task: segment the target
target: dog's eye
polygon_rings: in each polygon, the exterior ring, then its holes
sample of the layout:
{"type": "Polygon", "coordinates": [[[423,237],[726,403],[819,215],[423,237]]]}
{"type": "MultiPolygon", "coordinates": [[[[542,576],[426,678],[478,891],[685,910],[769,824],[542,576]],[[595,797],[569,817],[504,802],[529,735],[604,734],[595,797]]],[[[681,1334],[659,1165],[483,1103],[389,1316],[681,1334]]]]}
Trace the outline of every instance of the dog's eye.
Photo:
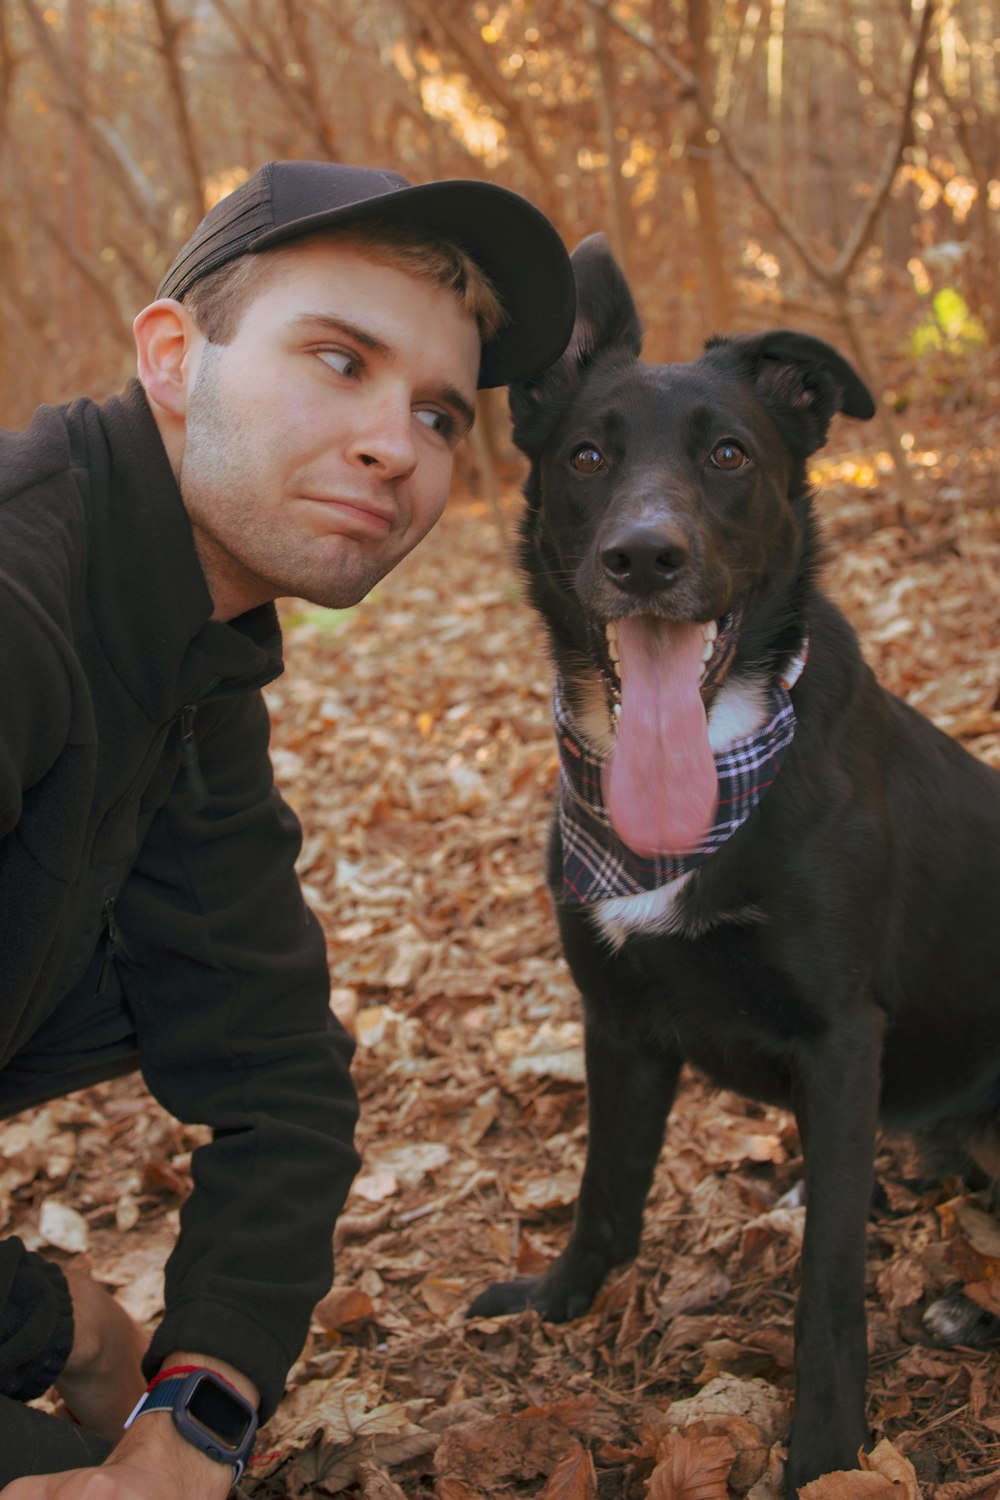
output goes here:
{"type": "Polygon", "coordinates": [[[748,455],[737,443],[730,441],[723,441],[716,446],[711,455],[711,461],[714,466],[727,471],[734,471],[746,465],[749,461],[748,455]]]}
{"type": "Polygon", "coordinates": [[[570,463],[578,472],[589,474],[596,473],[604,467],[604,460],[600,451],[590,444],[583,444],[570,455],[570,463]]]}

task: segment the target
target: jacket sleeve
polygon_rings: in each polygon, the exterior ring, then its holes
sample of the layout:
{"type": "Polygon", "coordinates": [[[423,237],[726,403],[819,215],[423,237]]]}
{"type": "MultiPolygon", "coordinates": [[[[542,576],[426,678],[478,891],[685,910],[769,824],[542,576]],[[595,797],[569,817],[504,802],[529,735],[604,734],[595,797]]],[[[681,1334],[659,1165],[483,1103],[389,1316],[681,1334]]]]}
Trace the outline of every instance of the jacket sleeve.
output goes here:
{"type": "Polygon", "coordinates": [[[71,1299],[65,1277],[58,1267],[29,1252],[17,1237],[0,1240],[0,1395],[26,1401],[41,1395],[59,1375],[70,1353],[74,1330],[71,1299]]]}
{"type": "Polygon", "coordinates": [[[265,1419],[279,1400],[287,1371],[302,1347],[312,1306],[328,1289],[332,1274],[332,1230],[358,1165],[352,1142],[357,1104],[348,1069],[353,1043],[329,1012],[329,980],[323,935],[303,899],[293,866],[301,841],[298,822],[275,790],[267,751],[268,717],[259,693],[244,693],[201,708],[195,721],[200,777],[182,776],[154,819],[118,903],[124,988],[135,1019],[141,1069],[152,1092],[178,1119],[210,1125],[214,1138],[193,1154],[193,1192],[182,1208],[180,1237],[166,1267],[166,1311],[146,1360],[149,1375],[172,1349],[190,1349],[228,1360],[258,1384],[265,1419]]]}

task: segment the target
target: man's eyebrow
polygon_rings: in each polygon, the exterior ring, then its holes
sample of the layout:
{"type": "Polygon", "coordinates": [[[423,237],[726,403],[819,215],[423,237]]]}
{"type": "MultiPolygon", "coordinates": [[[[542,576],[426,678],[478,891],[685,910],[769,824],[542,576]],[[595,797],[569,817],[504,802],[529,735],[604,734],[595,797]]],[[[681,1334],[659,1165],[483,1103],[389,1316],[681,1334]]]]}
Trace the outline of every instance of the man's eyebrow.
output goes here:
{"type": "MultiPolygon", "coordinates": [[[[363,347],[380,357],[390,360],[395,359],[395,350],[368,330],[345,319],[325,313],[305,312],[292,319],[291,325],[319,325],[350,337],[363,347]]],[[[457,387],[449,384],[440,389],[439,398],[457,413],[463,433],[469,431],[474,425],[476,413],[474,407],[457,387]]]]}
{"type": "Polygon", "coordinates": [[[394,351],[390,346],[366,329],[347,320],[330,314],[315,312],[304,312],[290,320],[292,325],[319,325],[352,338],[363,347],[380,356],[389,359],[394,358],[394,351]]]}

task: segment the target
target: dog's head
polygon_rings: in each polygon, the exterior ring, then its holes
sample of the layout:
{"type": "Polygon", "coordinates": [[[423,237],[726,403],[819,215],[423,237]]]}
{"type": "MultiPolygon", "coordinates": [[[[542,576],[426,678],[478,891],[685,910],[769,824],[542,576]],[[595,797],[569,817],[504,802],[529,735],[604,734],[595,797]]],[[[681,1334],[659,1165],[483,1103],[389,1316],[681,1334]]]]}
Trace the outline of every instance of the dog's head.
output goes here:
{"type": "Polygon", "coordinates": [[[803,642],[800,608],[816,548],[805,462],[823,444],[835,411],[867,419],[875,410],[870,394],[850,365],[823,340],[786,330],[712,339],[698,361],[653,367],[640,361],[641,328],[630,290],[602,235],[586,239],[572,256],[578,284],[578,318],[570,344],[560,361],[539,378],[510,389],[515,441],[531,461],[521,554],[536,605],[546,619],[574,714],[587,738],[635,775],[653,757],[678,753],[670,774],[714,784],[710,744],[737,737],[765,700],[767,681],[803,642]],[[747,705],[733,720],[732,708],[742,684],[747,705]],[[636,754],[622,754],[626,738],[636,754]]]}

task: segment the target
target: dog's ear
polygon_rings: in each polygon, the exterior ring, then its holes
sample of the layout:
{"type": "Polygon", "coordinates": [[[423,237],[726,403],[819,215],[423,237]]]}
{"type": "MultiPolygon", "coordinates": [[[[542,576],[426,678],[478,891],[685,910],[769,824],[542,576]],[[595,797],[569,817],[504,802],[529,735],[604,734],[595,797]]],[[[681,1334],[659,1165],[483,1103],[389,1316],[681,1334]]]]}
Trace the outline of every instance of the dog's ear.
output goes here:
{"type": "Polygon", "coordinates": [[[875,403],[869,390],[852,366],[831,346],[819,338],[782,328],[755,335],[710,338],[705,350],[725,352],[745,369],[769,409],[808,452],[814,452],[824,444],[831,419],[835,411],[866,421],[875,414],[875,403]]]}
{"type": "Polygon", "coordinates": [[[635,360],[641,352],[642,330],[628,284],[610,249],[605,234],[594,234],[584,239],[571,256],[577,289],[577,314],[571,338],[561,358],[537,377],[511,385],[509,395],[514,441],[529,456],[538,451],[555,416],[578,385],[584,371],[598,356],[616,349],[635,360]]]}

